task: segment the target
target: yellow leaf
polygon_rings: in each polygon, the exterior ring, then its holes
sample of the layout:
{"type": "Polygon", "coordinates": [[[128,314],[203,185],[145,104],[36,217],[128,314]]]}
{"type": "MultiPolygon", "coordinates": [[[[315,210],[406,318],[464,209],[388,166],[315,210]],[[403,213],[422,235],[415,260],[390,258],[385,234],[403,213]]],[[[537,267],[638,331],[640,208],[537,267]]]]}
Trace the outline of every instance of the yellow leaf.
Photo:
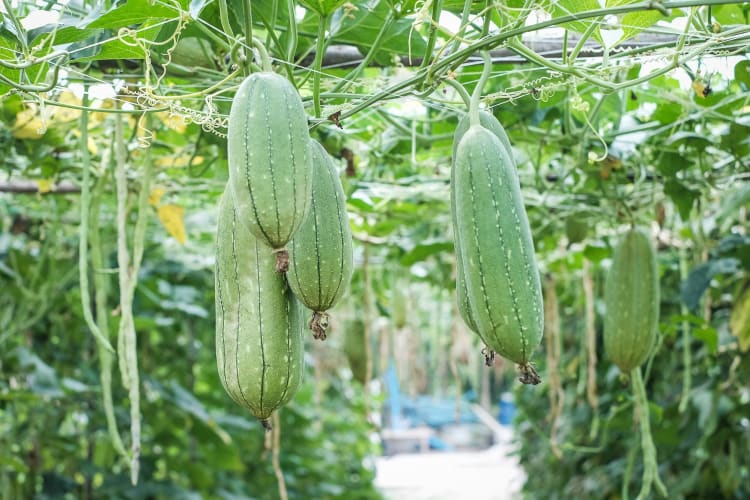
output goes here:
{"type": "Polygon", "coordinates": [[[148,199],[148,203],[153,206],[157,206],[165,193],[165,189],[158,187],[152,189],[148,199]]]}
{"type": "Polygon", "coordinates": [[[89,151],[92,155],[96,155],[98,152],[98,148],[92,136],[88,136],[87,146],[89,151]]]}
{"type": "MultiPolygon", "coordinates": [[[[187,154],[180,155],[174,155],[162,156],[155,160],[155,164],[156,166],[168,168],[177,168],[186,167],[190,163],[191,155],[187,154]]],[[[196,155],[191,162],[193,166],[199,165],[203,163],[204,159],[201,155],[196,155]]]]}
{"type": "Polygon", "coordinates": [[[710,93],[710,89],[701,79],[697,79],[692,82],[692,87],[697,96],[701,99],[703,99],[710,93]]]}
{"type": "Polygon", "coordinates": [[[53,179],[37,179],[38,192],[41,194],[47,193],[53,190],[55,186],[53,179]]]}
{"type": "Polygon", "coordinates": [[[747,288],[742,294],[737,297],[732,310],[730,318],[730,331],[738,338],[740,350],[746,353],[750,348],[750,288],[747,288]]]}
{"type": "MultiPolygon", "coordinates": [[[[82,110],[62,107],[57,107],[55,113],[55,120],[61,122],[67,122],[77,120],[80,116],[82,110]]],[[[61,93],[58,97],[58,103],[80,106],[81,102],[72,91],[66,90],[61,93]]]]}
{"type": "Polygon", "coordinates": [[[172,204],[167,204],[159,207],[157,211],[159,219],[169,234],[181,244],[186,243],[186,234],[184,224],[184,208],[178,205],[172,204]]]}
{"type": "MultiPolygon", "coordinates": [[[[95,141],[91,135],[89,134],[87,144],[90,155],[96,155],[98,152],[98,148],[95,141]]],[[[73,129],[71,132],[75,137],[80,139],[81,133],[78,129],[73,129]]]]}
{"type": "MultiPolygon", "coordinates": [[[[89,118],[89,121],[92,128],[102,123],[106,120],[109,115],[105,112],[98,111],[96,112],[92,112],[89,118]]],[[[115,105],[113,99],[108,98],[101,101],[100,103],[94,102],[93,107],[96,107],[100,109],[114,109],[115,105]]]]}
{"type": "Polygon", "coordinates": [[[30,107],[20,112],[16,115],[15,123],[11,134],[18,139],[39,139],[46,133],[46,126],[39,115],[38,116],[35,108],[30,107]]]}
{"type": "Polygon", "coordinates": [[[166,127],[176,131],[179,133],[184,133],[187,126],[184,119],[181,115],[171,113],[167,111],[156,113],[157,118],[161,120],[166,127]]]}

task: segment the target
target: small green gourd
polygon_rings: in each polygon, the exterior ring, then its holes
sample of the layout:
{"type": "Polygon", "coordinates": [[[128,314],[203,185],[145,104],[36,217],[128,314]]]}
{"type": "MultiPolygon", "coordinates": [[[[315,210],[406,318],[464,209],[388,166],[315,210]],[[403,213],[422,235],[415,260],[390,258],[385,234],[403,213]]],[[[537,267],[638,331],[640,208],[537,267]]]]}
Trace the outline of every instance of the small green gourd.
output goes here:
{"type": "Polygon", "coordinates": [[[656,253],[650,238],[641,228],[631,228],[624,236],[615,249],[611,266],[607,274],[605,285],[604,347],[610,359],[626,374],[638,367],[647,359],[655,343],[658,328],[660,295],[656,253]]]}
{"type": "Polygon", "coordinates": [[[315,339],[325,340],[329,321],[328,311],[338,302],[348,288],[353,269],[352,238],[346,206],[346,199],[340,179],[331,158],[325,150],[317,141],[311,140],[314,172],[311,202],[308,216],[298,230],[290,245],[290,266],[287,276],[291,289],[307,308],[314,311],[309,325],[315,339]]]}

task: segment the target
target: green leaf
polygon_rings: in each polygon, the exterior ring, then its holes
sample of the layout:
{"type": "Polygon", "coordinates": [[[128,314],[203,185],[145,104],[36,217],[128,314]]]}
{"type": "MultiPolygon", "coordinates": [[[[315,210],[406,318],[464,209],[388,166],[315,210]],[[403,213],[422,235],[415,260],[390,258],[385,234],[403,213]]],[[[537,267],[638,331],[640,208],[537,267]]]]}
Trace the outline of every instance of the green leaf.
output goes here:
{"type": "Polygon", "coordinates": [[[650,401],[648,405],[649,407],[649,411],[650,417],[653,423],[657,424],[661,422],[663,418],[663,408],[657,404],[650,401]]]}
{"type": "MultiPolygon", "coordinates": [[[[8,61],[12,61],[15,59],[16,51],[16,45],[10,40],[0,35],[0,59],[8,61]]],[[[0,66],[0,74],[12,81],[17,82],[20,77],[20,71],[15,69],[11,69],[0,66]]],[[[10,86],[0,82],[0,96],[4,96],[11,88],[10,86]]]]}
{"type": "Polygon", "coordinates": [[[743,293],[738,296],[734,303],[730,318],[730,331],[737,337],[740,349],[743,352],[750,350],[750,288],[747,288],[743,293]]]}
{"type": "Polygon", "coordinates": [[[401,257],[400,263],[405,266],[409,266],[417,262],[425,260],[432,255],[453,251],[453,242],[437,242],[417,245],[411,250],[401,257]]]}
{"type": "Polygon", "coordinates": [[[746,60],[741,60],[735,65],[734,72],[734,77],[736,81],[743,85],[745,90],[750,89],[750,61],[746,60]]]}
{"type": "Polygon", "coordinates": [[[660,12],[652,10],[650,11],[642,11],[627,13],[622,17],[621,24],[624,33],[615,45],[619,44],[633,37],[654,24],[664,17],[660,12]]]}
{"type": "MultiPolygon", "coordinates": [[[[560,0],[552,5],[550,13],[554,18],[557,18],[588,11],[601,9],[601,6],[597,0],[560,0]]],[[[562,27],[578,33],[584,33],[592,23],[599,23],[599,20],[595,19],[593,20],[585,20],[562,23],[562,27]]],[[[594,39],[602,43],[599,26],[591,33],[594,39]]]]}
{"type": "MultiPolygon", "coordinates": [[[[42,43],[49,43],[56,46],[75,43],[83,41],[92,36],[100,32],[100,30],[92,29],[82,29],[72,26],[66,26],[53,31],[38,29],[29,35],[33,35],[32,42],[33,45],[38,45],[42,43]]],[[[48,24],[45,28],[49,26],[48,24]]]]}
{"type": "MultiPolygon", "coordinates": [[[[84,51],[82,56],[75,59],[79,61],[104,60],[139,59],[144,59],[146,54],[144,50],[136,45],[132,37],[126,36],[124,41],[116,37],[112,39],[114,33],[107,31],[100,35],[96,38],[111,39],[111,40],[100,45],[99,51],[95,49],[91,52],[84,51]]],[[[144,41],[153,41],[162,29],[158,22],[156,26],[146,27],[142,27],[138,31],[138,38],[144,41]]],[[[84,49],[90,39],[88,39],[80,46],[84,49]]]]}
{"type": "Polygon", "coordinates": [[[671,198],[677,207],[680,215],[683,221],[689,220],[690,213],[695,203],[700,197],[700,192],[689,188],[679,181],[673,178],[666,181],[664,187],[664,193],[671,198]]]}
{"type": "Polygon", "coordinates": [[[116,30],[125,27],[130,27],[134,25],[140,25],[147,22],[153,22],[157,20],[170,19],[179,17],[180,12],[166,3],[158,2],[151,2],[148,0],[128,0],[127,2],[111,9],[88,25],[89,28],[104,28],[116,30]]]}
{"type": "Polygon", "coordinates": [[[709,327],[704,327],[702,328],[697,328],[692,331],[694,337],[704,342],[710,354],[714,354],[718,351],[718,333],[716,329],[709,327]]]}
{"type": "Polygon", "coordinates": [[[681,299],[690,310],[696,310],[703,294],[710,284],[712,279],[717,275],[722,274],[732,274],[738,271],[739,267],[739,260],[735,258],[721,258],[708,261],[697,266],[690,271],[687,278],[681,285],[681,299]]]}
{"type": "Polygon", "coordinates": [[[712,8],[711,12],[714,20],[722,25],[735,24],[744,24],[748,22],[746,11],[740,5],[725,5],[723,6],[717,5],[712,8]]]}
{"type": "Polygon", "coordinates": [[[610,256],[611,254],[611,250],[612,249],[600,242],[592,242],[587,244],[583,252],[584,257],[594,263],[597,263],[610,256]]]}
{"type": "Polygon", "coordinates": [[[297,0],[305,9],[313,11],[320,16],[326,16],[331,14],[343,4],[347,0],[297,0]]]}
{"type": "MultiPolygon", "coordinates": [[[[621,16],[620,22],[623,32],[622,37],[614,44],[617,45],[635,36],[661,19],[665,19],[662,13],[654,9],[645,10],[626,13],[621,16]]],[[[605,3],[607,8],[627,5],[640,2],[637,0],[609,0],[605,3]]]]}
{"type": "Polygon", "coordinates": [[[676,146],[683,144],[693,147],[699,150],[703,150],[708,146],[712,145],[714,143],[704,134],[699,134],[694,132],[684,131],[680,131],[671,135],[664,143],[665,146],[676,146]]]}
{"type": "Polygon", "coordinates": [[[692,163],[688,161],[685,161],[684,157],[678,153],[667,151],[658,157],[658,161],[656,165],[657,170],[663,175],[670,177],[674,177],[680,171],[690,167],[692,163]]]}
{"type": "Polygon", "coordinates": [[[653,119],[658,121],[663,124],[667,124],[672,123],[678,119],[683,112],[683,107],[671,102],[659,101],[654,112],[651,117],[653,119]]]}
{"type": "MultiPolygon", "coordinates": [[[[371,3],[360,3],[356,10],[346,13],[341,9],[332,14],[331,23],[332,38],[334,42],[357,46],[365,52],[372,47],[374,42],[385,22],[390,11],[386,1],[380,1],[374,7],[370,7],[371,3]]],[[[382,38],[379,49],[392,55],[422,57],[426,48],[426,41],[413,26],[413,19],[399,19],[393,23],[382,38]]],[[[307,16],[300,28],[313,34],[317,31],[318,15],[307,16]]]]}

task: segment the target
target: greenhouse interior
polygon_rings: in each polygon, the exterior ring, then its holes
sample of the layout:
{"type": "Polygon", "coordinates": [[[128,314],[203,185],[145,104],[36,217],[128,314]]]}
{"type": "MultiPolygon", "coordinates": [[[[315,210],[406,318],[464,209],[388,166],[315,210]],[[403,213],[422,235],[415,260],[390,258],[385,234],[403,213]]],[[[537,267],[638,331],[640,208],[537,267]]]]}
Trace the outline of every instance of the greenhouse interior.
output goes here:
{"type": "Polygon", "coordinates": [[[275,500],[750,499],[750,2],[708,0],[1,0],[0,25],[0,499],[275,500]]]}

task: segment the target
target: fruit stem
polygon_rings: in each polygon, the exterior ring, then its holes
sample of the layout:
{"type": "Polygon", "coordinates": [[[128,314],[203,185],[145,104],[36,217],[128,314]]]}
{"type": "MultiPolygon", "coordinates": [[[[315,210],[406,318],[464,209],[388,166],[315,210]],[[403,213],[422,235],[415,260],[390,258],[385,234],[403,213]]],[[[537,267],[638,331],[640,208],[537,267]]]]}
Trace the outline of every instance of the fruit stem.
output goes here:
{"type": "Polygon", "coordinates": [[[470,115],[470,126],[480,125],[479,112],[479,103],[483,87],[488,79],[492,68],[492,62],[489,51],[482,51],[482,56],[484,63],[483,69],[479,80],[471,97],[470,107],[469,111],[470,115]]]}
{"type": "Polygon", "coordinates": [[[315,57],[313,67],[313,101],[315,118],[321,118],[320,88],[322,62],[326,44],[326,39],[325,34],[330,23],[330,15],[320,15],[317,37],[315,57]]]}

